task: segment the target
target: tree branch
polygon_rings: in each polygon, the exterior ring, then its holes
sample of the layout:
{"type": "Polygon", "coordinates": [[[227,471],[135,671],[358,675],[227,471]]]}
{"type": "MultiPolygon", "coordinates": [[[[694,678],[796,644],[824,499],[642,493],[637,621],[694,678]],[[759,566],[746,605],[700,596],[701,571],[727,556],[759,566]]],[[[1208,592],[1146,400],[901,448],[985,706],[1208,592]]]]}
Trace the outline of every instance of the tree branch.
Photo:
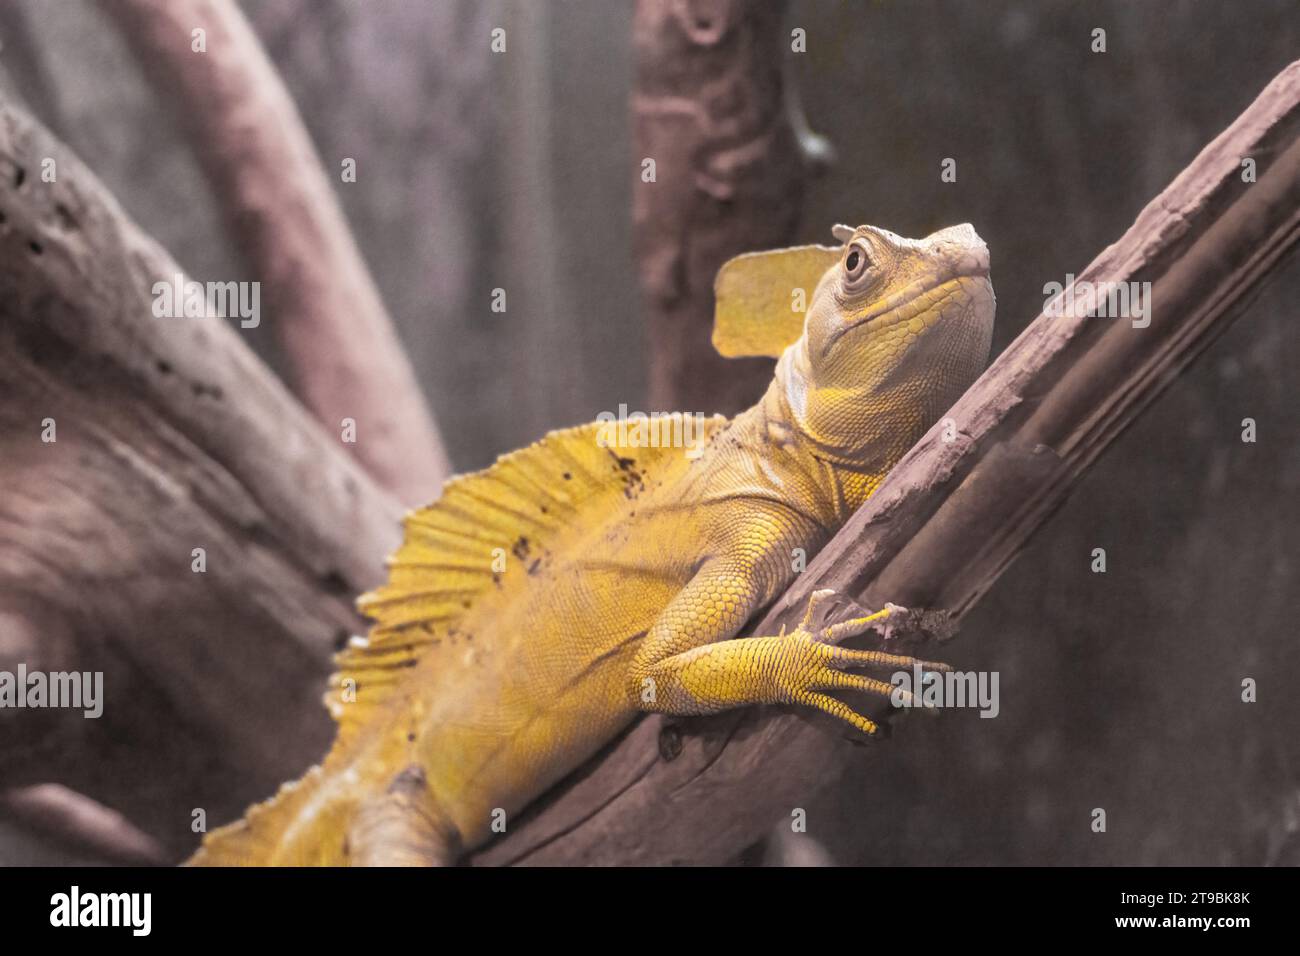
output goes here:
{"type": "Polygon", "coordinates": [[[114,0],[102,6],[115,20],[160,95],[171,100],[185,119],[193,145],[235,236],[265,287],[269,316],[291,366],[291,381],[297,393],[328,430],[337,431],[345,417],[357,422],[355,452],[372,475],[409,505],[423,504],[436,497],[450,470],[443,445],[419,385],[294,103],[234,0],[114,0]],[[206,30],[206,53],[191,49],[193,30],[206,30]]]}
{"type": "Polygon", "coordinates": [[[44,784],[0,792],[0,817],[9,817],[25,828],[39,833],[72,850],[123,865],[156,865],[165,862],[166,854],[156,841],[136,828],[121,815],[85,797],[57,784],[44,784]]]}
{"type": "MultiPolygon", "coordinates": [[[[886,602],[949,609],[958,620],[989,588],[1092,463],[1180,372],[1236,318],[1300,235],[1300,62],[1288,68],[1141,213],[1133,227],[1080,274],[1076,283],[1151,283],[1150,326],[1138,329],[1127,319],[1040,315],[949,412],[957,438],[946,442],[944,421],[930,431],[753,630],[768,635],[798,622],[812,590],[829,586],[871,608],[886,602]],[[1242,160],[1256,162],[1257,182],[1243,182],[1242,160]]],[[[536,805],[503,839],[476,854],[475,863],[722,863],[830,781],[851,750],[836,728],[815,717],[764,707],[705,721],[645,720],[536,805]]]]}
{"type": "Polygon", "coordinates": [[[399,509],[319,427],[221,318],[155,318],[152,286],[181,272],[175,262],[138,230],[72,153],[19,110],[0,101],[0,488],[0,669],[102,671],[103,715],[89,720],[78,710],[0,710],[0,777],[9,787],[58,782],[120,812],[176,857],[192,847],[191,811],[202,808],[211,823],[231,818],[318,759],[333,735],[320,699],[332,649],[365,626],[351,605],[355,593],[382,580],[382,560],[400,539],[399,509]],[[56,182],[44,182],[45,159],[55,160],[56,182]]]}
{"type": "Polygon", "coordinates": [[[733,414],[756,401],[771,378],[772,362],[762,359],[725,360],[712,349],[713,280],[720,266],[735,254],[788,243],[797,222],[805,177],[804,156],[783,96],[783,17],[786,3],[767,0],[721,0],[707,5],[664,0],[638,0],[634,28],[636,71],[633,93],[634,235],[640,280],[645,299],[649,347],[650,407],[733,414]],[[654,160],[654,182],[645,181],[645,160],[654,160]]]}

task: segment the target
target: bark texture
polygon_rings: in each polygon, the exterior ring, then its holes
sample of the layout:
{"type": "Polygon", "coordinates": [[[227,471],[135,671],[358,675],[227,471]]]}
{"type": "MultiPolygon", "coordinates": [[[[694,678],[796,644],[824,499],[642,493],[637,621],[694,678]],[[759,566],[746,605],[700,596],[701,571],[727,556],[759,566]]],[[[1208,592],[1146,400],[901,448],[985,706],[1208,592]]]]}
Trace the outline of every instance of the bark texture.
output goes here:
{"type": "Polygon", "coordinates": [[[233,817],[321,755],[332,736],[331,724],[319,701],[332,649],[365,626],[351,606],[354,594],[382,579],[382,558],[398,543],[400,508],[302,408],[221,319],[155,318],[152,284],[171,281],[181,268],[137,229],[74,156],[21,111],[0,102],[0,575],[0,669],[103,671],[103,716],[92,720],[72,710],[0,710],[0,777],[7,786],[60,783],[120,812],[174,855],[192,843],[191,813],[202,808],[209,823],[233,817]],[[45,159],[55,160],[56,181],[42,180],[45,159]]]}
{"type": "Polygon", "coordinates": [[[772,363],[763,359],[725,360],[712,349],[713,281],[719,267],[735,254],[787,244],[798,219],[806,165],[783,95],[783,62],[790,46],[782,25],[786,3],[752,0],[638,0],[634,28],[635,81],[632,94],[634,183],[633,188],[634,237],[649,340],[649,399],[652,409],[734,414],[755,402],[770,379],[772,363]]]}
{"type": "Polygon", "coordinates": [[[355,420],[357,439],[351,447],[372,475],[410,506],[434,500],[450,470],[443,445],[409,361],[340,208],[331,182],[357,189],[342,179],[344,157],[334,157],[323,167],[290,95],[234,0],[116,0],[102,6],[117,22],[157,92],[183,116],[194,148],[232,232],[263,286],[263,304],[289,365],[292,387],[328,430],[341,430],[343,419],[355,420]],[[204,53],[193,49],[195,30],[203,30],[204,53]]]}

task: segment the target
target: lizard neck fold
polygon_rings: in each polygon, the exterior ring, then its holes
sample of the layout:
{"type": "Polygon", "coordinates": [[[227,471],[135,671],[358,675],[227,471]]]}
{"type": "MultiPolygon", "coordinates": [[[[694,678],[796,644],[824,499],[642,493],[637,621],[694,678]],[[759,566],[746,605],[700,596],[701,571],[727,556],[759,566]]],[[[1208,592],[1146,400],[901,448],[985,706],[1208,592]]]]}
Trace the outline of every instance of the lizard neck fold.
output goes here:
{"type": "Polygon", "coordinates": [[[863,431],[861,442],[849,447],[825,439],[809,413],[809,400],[812,387],[798,360],[799,344],[786,350],[778,364],[775,377],[761,401],[752,411],[757,417],[754,425],[762,432],[771,457],[782,464],[778,471],[803,476],[800,484],[815,491],[809,504],[814,508],[822,524],[829,529],[837,528],[870,496],[896,457],[886,463],[877,452],[879,438],[876,429],[869,427],[863,431]]]}

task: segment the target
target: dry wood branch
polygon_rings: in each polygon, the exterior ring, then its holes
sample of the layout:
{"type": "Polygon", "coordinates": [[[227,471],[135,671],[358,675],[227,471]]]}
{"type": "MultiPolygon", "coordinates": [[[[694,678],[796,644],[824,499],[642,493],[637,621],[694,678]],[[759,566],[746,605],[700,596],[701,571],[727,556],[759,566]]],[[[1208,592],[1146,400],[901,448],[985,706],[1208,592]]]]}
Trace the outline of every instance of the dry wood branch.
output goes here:
{"type": "Polygon", "coordinates": [[[112,862],[128,865],[156,865],[166,861],[166,853],[156,841],[136,828],[121,815],[85,797],[57,784],[44,784],[0,793],[0,817],[9,817],[25,828],[42,834],[72,850],[112,862]]]}
{"type": "MultiPolygon", "coordinates": [[[[982,596],[1103,450],[1235,318],[1300,235],[1300,62],[1289,67],[1140,214],[1133,227],[1080,274],[1077,282],[1151,282],[1150,326],[1136,329],[1128,319],[1039,316],[948,413],[957,427],[957,440],[945,442],[942,421],[906,456],[878,491],[753,630],[768,634],[797,622],[813,589],[829,586],[871,608],[885,602],[950,609],[958,619],[982,596]],[[1243,182],[1242,159],[1257,163],[1258,182],[1243,182]]],[[[707,722],[646,720],[541,803],[503,840],[478,853],[476,862],[581,863],[721,862],[731,858],[833,776],[850,750],[835,729],[801,714],[752,711],[707,722]]]]}
{"type": "Polygon", "coordinates": [[[382,579],[382,559],[398,542],[400,509],[313,420],[222,320],[155,318],[152,285],[178,274],[180,268],[130,222],[103,188],[69,151],[19,110],[0,102],[0,669],[103,671],[103,716],[86,720],[79,711],[0,710],[0,777],[8,787],[57,781],[119,811],[175,855],[191,847],[191,810],[203,808],[212,824],[233,817],[320,756],[333,732],[319,699],[333,646],[364,626],[352,607],[352,595],[382,579]],[[56,160],[57,182],[42,181],[42,159],[56,160]],[[193,571],[196,548],[204,548],[206,571],[193,571]]]}
{"type": "Polygon", "coordinates": [[[352,446],[370,473],[408,504],[423,504],[434,498],[450,471],[442,443],[410,365],[293,102],[234,0],[115,0],[102,6],[115,18],[160,95],[169,98],[184,117],[194,146],[235,236],[263,284],[268,315],[287,355],[296,392],[328,429],[337,431],[344,417],[356,420],[359,441],[352,446]],[[191,35],[196,28],[206,31],[206,52],[193,51],[191,35]]]}
{"type": "Polygon", "coordinates": [[[714,277],[725,260],[744,251],[782,245],[790,239],[799,213],[805,171],[803,156],[782,95],[784,1],[726,0],[709,4],[689,4],[666,0],[638,0],[634,29],[636,72],[632,100],[635,171],[633,215],[639,274],[645,298],[649,341],[650,407],[732,414],[755,402],[770,378],[773,363],[760,359],[724,361],[711,347],[714,277]],[[643,181],[645,159],[655,161],[655,182],[643,181]]]}

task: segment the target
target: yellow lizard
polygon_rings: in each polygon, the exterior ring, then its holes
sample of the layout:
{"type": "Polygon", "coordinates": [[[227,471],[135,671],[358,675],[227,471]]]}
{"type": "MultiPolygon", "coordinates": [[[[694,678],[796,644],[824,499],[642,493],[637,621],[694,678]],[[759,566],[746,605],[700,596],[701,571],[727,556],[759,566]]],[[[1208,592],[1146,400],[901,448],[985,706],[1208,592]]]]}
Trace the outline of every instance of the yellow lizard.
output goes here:
{"type": "Polygon", "coordinates": [[[890,684],[848,670],[865,666],[911,667],[911,658],[837,646],[840,639],[882,622],[895,608],[820,629],[806,623],[785,635],[735,638],[747,621],[792,583],[797,548],[811,557],[870,495],[895,463],[976,378],[988,359],[994,311],[987,247],[968,224],[911,241],[872,226],[834,228],[839,247],[808,246],[739,256],[719,272],[714,342],[723,354],[780,356],[774,380],[759,403],[732,420],[707,419],[695,448],[666,445],[642,447],[635,426],[620,432],[603,422],[555,432],[478,473],[450,480],[437,503],[407,516],[405,542],[390,560],[390,581],[359,601],[375,626],[343,652],[325,700],[340,725],[325,762],[235,823],[210,834],[191,862],[217,865],[450,863],[611,739],[642,711],[695,716],[758,703],[800,704],[830,712],[869,734],[876,726],[833,694],[849,690],[889,695],[890,684]],[[808,289],[806,316],[795,308],[808,289]]]}

